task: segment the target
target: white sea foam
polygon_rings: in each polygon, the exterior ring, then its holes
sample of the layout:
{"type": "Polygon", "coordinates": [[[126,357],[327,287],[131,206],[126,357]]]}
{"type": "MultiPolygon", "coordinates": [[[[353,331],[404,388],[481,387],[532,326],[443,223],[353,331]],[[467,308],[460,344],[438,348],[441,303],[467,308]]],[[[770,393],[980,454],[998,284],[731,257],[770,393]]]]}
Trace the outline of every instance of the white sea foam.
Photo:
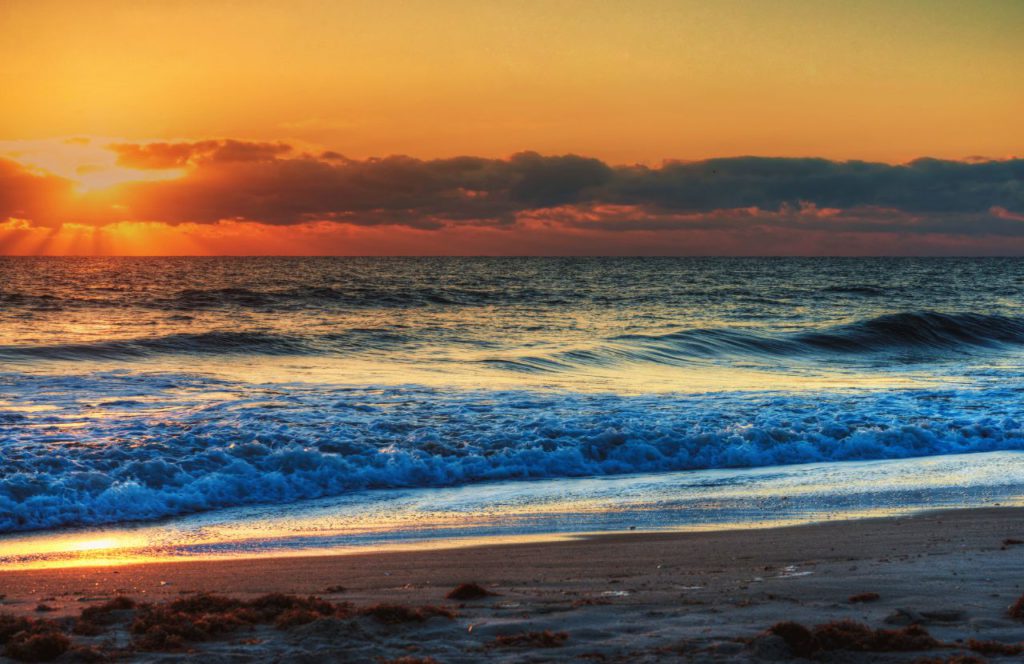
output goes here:
{"type": "Polygon", "coordinates": [[[712,394],[630,396],[557,392],[440,390],[417,386],[347,387],[302,384],[253,385],[178,374],[110,372],[63,376],[14,373],[0,375],[0,532],[140,520],[248,504],[289,502],[368,489],[460,485],[497,480],[593,476],[695,469],[751,467],[826,461],[863,460],[1024,449],[1024,404],[1013,384],[962,389],[850,390],[825,393],[736,392],[712,394]]]}
{"type": "Polygon", "coordinates": [[[66,565],[179,559],[186,557],[274,556],[394,548],[444,546],[609,531],[693,530],[760,527],[907,514],[922,510],[1021,504],[1024,486],[1024,452],[995,452],[895,460],[808,464],[742,469],[725,469],[580,478],[495,482],[443,488],[383,489],[283,504],[241,506],[147,523],[86,527],[56,532],[14,533],[0,536],[0,566],[66,565]]]}

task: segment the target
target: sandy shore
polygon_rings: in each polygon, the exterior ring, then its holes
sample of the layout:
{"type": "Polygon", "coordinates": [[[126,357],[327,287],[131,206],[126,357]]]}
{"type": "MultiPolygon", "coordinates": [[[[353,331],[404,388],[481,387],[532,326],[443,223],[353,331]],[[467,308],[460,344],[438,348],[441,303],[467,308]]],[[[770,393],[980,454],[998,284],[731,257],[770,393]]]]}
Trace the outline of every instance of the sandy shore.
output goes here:
{"type": "Polygon", "coordinates": [[[349,602],[356,609],[384,602],[413,606],[437,605],[453,609],[457,615],[401,625],[385,624],[364,615],[327,618],[289,629],[259,625],[188,645],[192,653],[135,652],[126,626],[115,625],[101,636],[72,638],[128,660],[171,661],[202,654],[209,661],[369,661],[430,656],[441,662],[504,661],[766,661],[793,657],[793,649],[780,637],[757,636],[776,622],[790,620],[811,626],[847,618],[874,628],[897,629],[915,622],[945,645],[929,652],[816,652],[821,661],[915,661],[924,655],[942,661],[964,652],[968,640],[1024,641],[1024,624],[1008,618],[1007,609],[1024,591],[1024,539],[1024,508],[991,508],[771,529],[702,533],[631,533],[560,542],[486,546],[448,550],[292,558],[148,564],[119,567],[13,571],[0,572],[1,611],[60,620],[123,593],[143,602],[166,602],[206,591],[248,600],[267,593],[315,594],[333,602],[349,602]],[[463,582],[476,582],[495,595],[468,603],[445,599],[446,592],[463,582]],[[546,631],[566,633],[553,643],[518,644],[500,637],[546,631]],[[851,595],[878,593],[873,601],[850,602],[851,595]],[[53,611],[36,612],[41,602],[53,611]]]}

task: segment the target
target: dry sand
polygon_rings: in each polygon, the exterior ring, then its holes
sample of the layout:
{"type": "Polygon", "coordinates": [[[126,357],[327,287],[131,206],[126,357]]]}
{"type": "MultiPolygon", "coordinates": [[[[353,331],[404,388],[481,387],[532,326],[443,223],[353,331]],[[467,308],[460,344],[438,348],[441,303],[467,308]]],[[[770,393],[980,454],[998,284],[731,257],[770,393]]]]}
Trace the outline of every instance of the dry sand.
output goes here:
{"type": "Polygon", "coordinates": [[[184,661],[201,655],[203,661],[370,662],[403,657],[432,657],[441,662],[512,661],[767,661],[792,659],[792,650],[778,637],[757,636],[774,623],[790,619],[810,626],[844,618],[891,630],[916,622],[949,647],[918,653],[827,651],[816,654],[818,661],[915,661],[924,656],[950,662],[970,639],[1024,642],[1024,623],[1009,619],[1006,608],[1024,593],[1024,543],[1024,507],[934,512],[910,517],[838,522],[775,529],[693,533],[634,533],[590,537],[574,541],[502,545],[431,551],[17,571],[0,572],[1,611],[60,618],[122,593],[146,602],[169,601],[202,590],[246,599],[272,592],[311,594],[361,607],[381,602],[452,607],[459,615],[406,625],[386,625],[368,617],[323,619],[284,631],[270,626],[248,627],[215,640],[189,644],[190,653],[145,653],[129,651],[131,636],[123,625],[97,637],[74,637],[76,642],[96,644],[128,661],[184,661]],[[497,636],[548,630],[568,635],[558,647],[518,647],[496,643],[497,636]],[[496,595],[465,604],[445,599],[446,592],[462,582],[477,582],[496,595]],[[877,592],[877,601],[849,602],[849,596],[877,592]],[[40,601],[56,610],[43,615],[34,611],[40,601]]]}

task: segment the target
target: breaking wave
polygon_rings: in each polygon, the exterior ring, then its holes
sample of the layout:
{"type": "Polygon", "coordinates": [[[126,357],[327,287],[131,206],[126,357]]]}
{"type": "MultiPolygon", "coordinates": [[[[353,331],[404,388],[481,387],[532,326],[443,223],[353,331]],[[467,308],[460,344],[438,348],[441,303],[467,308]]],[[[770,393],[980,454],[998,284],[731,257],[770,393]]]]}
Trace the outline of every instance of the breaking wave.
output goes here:
{"type": "Polygon", "coordinates": [[[742,393],[634,396],[513,391],[465,392],[418,387],[336,388],[303,385],[257,386],[175,375],[109,373],[65,377],[0,374],[0,397],[45,408],[0,411],[6,441],[0,449],[0,532],[150,519],[246,504],[295,501],[368,489],[462,485],[485,481],[764,466],[829,461],[886,459],[1001,450],[1024,450],[1024,402],[1020,389],[854,391],[810,394],[742,393]],[[230,400],[214,395],[232,392],[230,400]]]}

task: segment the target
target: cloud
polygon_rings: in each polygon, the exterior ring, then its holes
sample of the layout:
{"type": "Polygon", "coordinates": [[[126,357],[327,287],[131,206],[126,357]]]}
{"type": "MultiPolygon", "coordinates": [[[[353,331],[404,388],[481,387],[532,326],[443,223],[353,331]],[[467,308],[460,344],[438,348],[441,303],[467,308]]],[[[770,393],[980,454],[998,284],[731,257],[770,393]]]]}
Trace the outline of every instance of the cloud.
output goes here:
{"type": "Polygon", "coordinates": [[[450,221],[475,221],[483,223],[510,223],[517,212],[534,208],[585,202],[614,179],[615,170],[598,160],[575,156],[543,157],[534,153],[521,153],[504,160],[463,157],[425,161],[403,156],[353,161],[336,154],[281,157],[287,146],[222,142],[213,146],[202,142],[187,144],[116,145],[123,165],[153,168],[191,167],[187,175],[177,180],[126,184],[115,195],[137,220],[206,223],[227,219],[253,220],[271,224],[292,224],[315,220],[331,220],[368,225],[398,223],[416,227],[433,227],[450,221]]]}
{"type": "Polygon", "coordinates": [[[169,180],[129,182],[101,191],[73,196],[70,181],[29,171],[13,161],[0,161],[0,218],[26,219],[40,225],[75,223],[99,226],[127,221],[201,225],[232,221],[277,226],[305,226],[322,223],[360,227],[452,232],[453,228],[489,228],[507,235],[559,230],[561,240],[597,236],[614,243],[613,236],[629,233],[671,239],[678,250],[682,237],[712,239],[735,250],[740,240],[756,250],[759,242],[816,238],[820,245],[834,247],[836,238],[857,236],[904,244],[927,236],[931,244],[981,237],[1024,238],[1024,159],[952,161],[921,159],[902,165],[807,158],[734,157],[685,162],[671,160],[657,167],[613,165],[578,155],[546,156],[526,151],[501,160],[469,156],[428,160],[402,156],[355,160],[336,152],[304,153],[287,144],[223,139],[188,142],[111,144],[120,165],[138,169],[182,169],[183,176],[169,180]]]}
{"type": "Polygon", "coordinates": [[[168,169],[181,168],[194,163],[218,163],[244,161],[263,161],[276,158],[291,151],[291,146],[281,143],[264,143],[240,141],[227,139],[175,143],[159,142],[142,144],[118,143],[109,146],[117,155],[117,165],[140,169],[168,169]]]}
{"type": "Polygon", "coordinates": [[[811,159],[743,157],[667,163],[658,168],[608,165],[598,160],[574,155],[548,156],[525,152],[501,160],[472,157],[426,160],[402,156],[362,160],[349,160],[336,153],[294,155],[287,144],[230,141],[205,141],[193,143],[122,144],[115,146],[123,165],[153,168],[193,167],[188,176],[178,181],[141,184],[125,191],[132,205],[148,219],[181,222],[242,218],[274,223],[300,223],[315,218],[342,218],[355,223],[378,223],[372,217],[393,221],[403,216],[410,225],[421,225],[419,219],[471,219],[501,221],[527,210],[577,204],[633,205],[673,212],[691,213],[750,208],[769,210],[809,203],[824,208],[874,207],[914,213],[980,213],[996,207],[1015,212],[1024,212],[1024,160],[965,162],[922,159],[903,165],[811,159]]]}
{"type": "Polygon", "coordinates": [[[997,207],[978,213],[914,213],[892,208],[872,206],[858,206],[846,209],[822,208],[810,203],[803,203],[797,207],[785,203],[773,211],[756,207],[719,209],[705,212],[674,212],[642,206],[603,205],[597,206],[570,206],[537,210],[521,214],[519,218],[582,229],[609,232],[702,230],[707,231],[739,231],[758,228],[808,232],[855,233],[878,233],[883,232],[919,235],[938,234],[953,236],[986,236],[1024,237],[1024,215],[1013,214],[997,207]]]}
{"type": "Polygon", "coordinates": [[[978,212],[997,206],[1020,210],[1024,204],[1024,160],[992,161],[977,163],[920,159],[904,165],[894,165],[856,161],[840,162],[818,159],[739,157],[684,163],[669,163],[658,169],[622,169],[606,196],[609,201],[624,203],[655,203],[667,209],[693,211],[753,207],[773,209],[785,204],[813,203],[821,207],[840,208],[863,206],[891,208],[914,212],[978,212]]]}
{"type": "Polygon", "coordinates": [[[48,174],[32,172],[16,162],[0,158],[0,221],[10,218],[31,220],[40,224],[47,224],[60,218],[66,210],[73,185],[69,180],[48,174]]]}

